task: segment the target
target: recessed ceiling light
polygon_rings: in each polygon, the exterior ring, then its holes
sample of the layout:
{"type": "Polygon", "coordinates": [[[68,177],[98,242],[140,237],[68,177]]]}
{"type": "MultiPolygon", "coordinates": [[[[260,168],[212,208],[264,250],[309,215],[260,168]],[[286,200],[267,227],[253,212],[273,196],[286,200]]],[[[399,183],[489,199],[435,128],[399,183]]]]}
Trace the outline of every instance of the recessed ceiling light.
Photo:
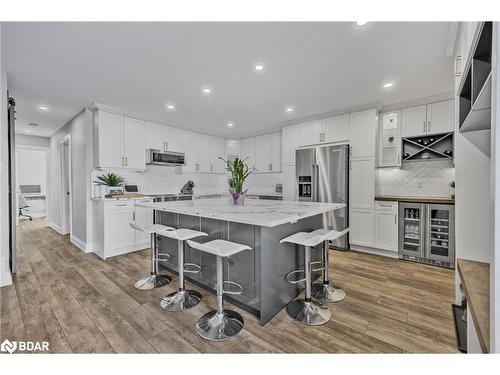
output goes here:
{"type": "Polygon", "coordinates": [[[391,82],[387,82],[389,83],[386,83],[382,86],[385,88],[389,88],[393,86],[393,83],[391,82]]]}
{"type": "Polygon", "coordinates": [[[172,104],[168,104],[167,107],[168,110],[175,110],[175,105],[172,104]]]}
{"type": "Polygon", "coordinates": [[[44,111],[48,110],[49,109],[45,106],[39,106],[38,109],[44,111]]]}
{"type": "Polygon", "coordinates": [[[260,71],[264,70],[264,65],[262,64],[257,64],[256,66],[255,64],[255,69],[256,71],[260,71]]]}
{"type": "Polygon", "coordinates": [[[356,21],[356,24],[359,26],[363,26],[367,24],[369,22],[363,21],[356,21]]]}
{"type": "Polygon", "coordinates": [[[286,109],[285,107],[285,112],[290,113],[294,111],[293,107],[287,107],[286,109]]]}
{"type": "Polygon", "coordinates": [[[231,128],[232,127],[235,125],[231,122],[229,122],[228,124],[227,122],[227,127],[231,128]]]}
{"type": "Polygon", "coordinates": [[[202,92],[205,94],[211,94],[212,91],[211,88],[205,87],[202,89],[202,92]]]}
{"type": "Polygon", "coordinates": [[[25,129],[25,132],[31,132],[31,130],[29,129],[25,129]]]}

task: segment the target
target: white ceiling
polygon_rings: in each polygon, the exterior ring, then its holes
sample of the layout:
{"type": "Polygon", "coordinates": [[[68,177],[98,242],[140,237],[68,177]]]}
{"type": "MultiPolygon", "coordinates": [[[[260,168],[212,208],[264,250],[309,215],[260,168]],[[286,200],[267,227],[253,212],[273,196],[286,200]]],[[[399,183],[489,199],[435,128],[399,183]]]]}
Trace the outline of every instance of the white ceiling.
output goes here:
{"type": "Polygon", "coordinates": [[[286,121],[373,102],[389,104],[453,91],[452,57],[446,57],[449,23],[369,23],[361,28],[354,23],[48,23],[3,23],[2,46],[11,94],[16,99],[18,116],[18,131],[24,131],[30,121],[41,125],[30,134],[50,136],[84,107],[96,102],[142,114],[153,120],[210,134],[233,137],[262,133],[286,121]],[[213,89],[212,96],[201,95],[201,88],[206,85],[213,89]],[[255,63],[264,63],[265,70],[258,73],[254,70],[255,63]],[[166,103],[174,103],[177,109],[172,112],[166,110],[166,103]],[[381,87],[385,82],[395,82],[389,90],[381,87]],[[292,115],[284,112],[286,106],[294,106],[292,115]],[[40,104],[50,109],[44,112],[37,109],[40,104]],[[230,129],[225,126],[230,121],[235,125],[230,129]]]}

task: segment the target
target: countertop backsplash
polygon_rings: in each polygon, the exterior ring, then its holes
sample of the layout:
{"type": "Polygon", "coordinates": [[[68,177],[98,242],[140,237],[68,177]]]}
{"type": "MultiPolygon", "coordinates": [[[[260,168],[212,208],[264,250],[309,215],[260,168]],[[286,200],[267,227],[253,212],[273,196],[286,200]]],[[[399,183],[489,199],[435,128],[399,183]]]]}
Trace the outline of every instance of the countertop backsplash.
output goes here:
{"type": "MultiPolygon", "coordinates": [[[[230,174],[190,173],[177,173],[175,167],[166,167],[162,166],[148,165],[144,172],[138,172],[118,169],[116,170],[94,170],[91,175],[91,180],[94,181],[98,175],[103,173],[112,172],[120,174],[125,180],[127,184],[137,184],[139,192],[146,194],[177,194],[188,180],[192,180],[195,183],[194,194],[216,194],[228,192],[228,187],[227,180],[230,174]]],[[[282,179],[281,173],[264,173],[251,175],[245,184],[250,189],[249,192],[255,194],[267,194],[274,193],[275,183],[281,183],[282,179]]]]}
{"type": "Polygon", "coordinates": [[[455,170],[451,161],[426,161],[422,162],[403,163],[402,168],[381,168],[377,169],[376,178],[376,195],[420,196],[431,197],[448,197],[455,192],[449,185],[450,181],[454,180],[455,176],[455,170]]]}

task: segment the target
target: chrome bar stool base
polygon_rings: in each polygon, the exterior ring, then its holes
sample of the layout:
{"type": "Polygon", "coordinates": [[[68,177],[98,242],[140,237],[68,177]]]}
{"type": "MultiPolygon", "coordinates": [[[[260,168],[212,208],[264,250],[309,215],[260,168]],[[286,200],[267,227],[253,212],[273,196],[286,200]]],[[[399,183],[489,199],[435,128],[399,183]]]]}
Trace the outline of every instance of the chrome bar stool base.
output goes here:
{"type": "Polygon", "coordinates": [[[169,277],[170,276],[153,274],[146,277],[139,279],[135,284],[135,288],[139,289],[140,290],[151,290],[151,289],[163,287],[171,282],[171,278],[169,277]]]}
{"type": "Polygon", "coordinates": [[[337,302],[341,301],[345,299],[346,295],[345,291],[341,289],[332,287],[328,284],[313,284],[312,292],[312,296],[316,299],[323,302],[337,302]]]}
{"type": "Polygon", "coordinates": [[[216,309],[205,314],[197,321],[196,330],[198,334],[203,338],[210,341],[225,341],[239,334],[242,329],[243,329],[244,323],[242,316],[235,311],[224,309],[222,314],[218,313],[216,309]]]}
{"type": "Polygon", "coordinates": [[[168,311],[180,311],[191,308],[195,306],[201,302],[202,298],[201,294],[194,290],[184,290],[180,291],[174,292],[164,297],[160,303],[161,308],[168,311]]]}
{"type": "Polygon", "coordinates": [[[311,301],[307,301],[303,300],[296,300],[287,305],[286,309],[289,316],[294,319],[298,323],[310,326],[322,325],[327,323],[331,317],[331,313],[329,309],[320,305],[316,304],[311,301]]]}

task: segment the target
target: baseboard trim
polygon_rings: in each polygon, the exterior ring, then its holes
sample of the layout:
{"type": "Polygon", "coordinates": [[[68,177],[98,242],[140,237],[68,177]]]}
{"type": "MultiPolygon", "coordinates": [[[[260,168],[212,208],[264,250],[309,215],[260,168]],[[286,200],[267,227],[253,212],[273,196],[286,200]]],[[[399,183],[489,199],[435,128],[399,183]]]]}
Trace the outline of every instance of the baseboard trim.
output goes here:
{"type": "Polygon", "coordinates": [[[366,253],[383,256],[398,259],[399,257],[399,253],[397,252],[388,251],[379,249],[356,245],[351,244],[350,246],[350,250],[366,253]]]}
{"type": "Polygon", "coordinates": [[[54,223],[49,222],[48,224],[50,228],[51,228],[57,232],[58,233],[62,235],[63,235],[61,227],[54,223]]]}
{"type": "Polygon", "coordinates": [[[9,267],[9,263],[8,259],[4,258],[0,258],[0,267],[2,268],[0,271],[0,287],[2,287],[12,285],[12,280],[11,273],[9,267]]]}
{"type": "Polygon", "coordinates": [[[88,244],[77,237],[73,235],[70,235],[70,242],[73,244],[85,253],[88,253],[92,251],[92,246],[89,246],[92,244],[88,244]]]}

